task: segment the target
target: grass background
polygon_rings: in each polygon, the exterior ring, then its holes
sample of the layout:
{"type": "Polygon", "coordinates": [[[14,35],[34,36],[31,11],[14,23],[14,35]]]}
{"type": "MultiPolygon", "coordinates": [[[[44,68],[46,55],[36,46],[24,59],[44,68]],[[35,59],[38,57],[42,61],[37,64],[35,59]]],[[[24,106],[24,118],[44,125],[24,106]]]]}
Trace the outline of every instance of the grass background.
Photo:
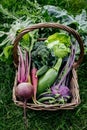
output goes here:
{"type": "MultiPolygon", "coordinates": [[[[31,130],[87,130],[87,79],[86,81],[87,73],[87,55],[85,55],[84,58],[83,62],[79,68],[77,72],[78,72],[78,79],[80,90],[81,103],[78,107],[73,110],[67,110],[61,111],[61,110],[53,112],[45,111],[39,111],[27,110],[28,125],[28,129],[31,130]]],[[[18,107],[13,103],[12,98],[12,90],[14,81],[15,73],[15,69],[13,64],[9,65],[6,63],[0,61],[0,130],[25,130],[24,126],[23,117],[23,112],[22,108],[18,107]]],[[[49,2],[44,0],[38,0],[38,1],[41,5],[50,4],[56,5],[61,7],[63,8],[65,7],[69,12],[70,13],[75,14],[80,13],[81,9],[87,9],[87,8],[86,4],[82,4],[87,2],[86,0],[75,0],[77,1],[71,0],[58,0],[60,1],[54,0],[49,0],[49,2]]],[[[14,12],[19,11],[21,10],[23,3],[26,7],[26,1],[22,0],[20,1],[14,0],[2,0],[0,3],[1,4],[6,8],[11,11],[14,10],[14,12]]]]}

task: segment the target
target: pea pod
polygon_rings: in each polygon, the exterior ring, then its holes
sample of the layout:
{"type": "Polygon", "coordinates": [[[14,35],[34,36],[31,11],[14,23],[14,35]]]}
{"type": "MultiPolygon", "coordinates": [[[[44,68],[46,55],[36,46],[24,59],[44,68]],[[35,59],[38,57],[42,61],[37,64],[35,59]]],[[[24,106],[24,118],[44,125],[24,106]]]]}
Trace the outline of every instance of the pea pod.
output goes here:
{"type": "Polygon", "coordinates": [[[62,58],[59,58],[55,66],[54,67],[49,69],[44,75],[39,78],[38,85],[37,94],[39,94],[43,92],[48,88],[51,87],[51,86],[55,81],[57,77],[62,61],[62,58]]]}
{"type": "Polygon", "coordinates": [[[48,96],[50,97],[43,97],[39,99],[38,98],[38,102],[42,102],[51,100],[54,101],[56,99],[53,97],[48,96]]]}

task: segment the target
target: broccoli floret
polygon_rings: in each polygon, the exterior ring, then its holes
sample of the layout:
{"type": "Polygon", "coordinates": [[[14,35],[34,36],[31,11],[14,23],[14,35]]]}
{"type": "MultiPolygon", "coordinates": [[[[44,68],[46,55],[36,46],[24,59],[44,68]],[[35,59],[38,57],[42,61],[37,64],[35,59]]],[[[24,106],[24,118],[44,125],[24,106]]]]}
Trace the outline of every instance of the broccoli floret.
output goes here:
{"type": "Polygon", "coordinates": [[[33,49],[31,55],[32,53],[32,61],[36,66],[38,69],[42,67],[44,65],[46,65],[50,67],[54,65],[56,63],[56,59],[54,55],[53,55],[51,50],[47,48],[47,46],[43,43],[45,42],[39,41],[41,42],[36,42],[33,49]]]}

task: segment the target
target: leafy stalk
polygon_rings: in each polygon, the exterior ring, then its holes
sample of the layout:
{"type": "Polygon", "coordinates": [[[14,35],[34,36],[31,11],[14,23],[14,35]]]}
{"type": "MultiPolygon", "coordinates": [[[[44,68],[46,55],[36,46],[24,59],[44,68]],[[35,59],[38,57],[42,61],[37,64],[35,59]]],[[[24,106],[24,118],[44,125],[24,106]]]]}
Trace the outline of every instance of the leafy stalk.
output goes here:
{"type": "Polygon", "coordinates": [[[75,58],[75,49],[73,45],[71,49],[71,54],[67,62],[64,73],[61,78],[60,82],[58,84],[58,88],[60,86],[65,79],[68,74],[70,71],[73,65],[75,58]]]}

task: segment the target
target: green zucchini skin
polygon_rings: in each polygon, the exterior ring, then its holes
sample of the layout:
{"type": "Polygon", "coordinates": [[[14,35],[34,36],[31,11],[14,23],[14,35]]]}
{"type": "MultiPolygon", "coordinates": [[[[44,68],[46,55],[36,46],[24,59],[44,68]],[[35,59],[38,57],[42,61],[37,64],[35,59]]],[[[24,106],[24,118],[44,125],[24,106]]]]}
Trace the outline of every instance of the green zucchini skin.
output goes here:
{"type": "Polygon", "coordinates": [[[49,69],[45,75],[39,79],[38,86],[37,93],[39,93],[39,94],[45,91],[45,89],[50,87],[54,82],[56,78],[57,74],[57,71],[53,69],[49,69]]]}
{"type": "Polygon", "coordinates": [[[37,72],[37,76],[39,77],[43,75],[43,74],[47,72],[48,68],[48,66],[46,65],[42,66],[37,72]]]}
{"type": "Polygon", "coordinates": [[[62,59],[58,59],[58,60],[55,66],[54,67],[49,69],[44,75],[39,78],[38,83],[37,94],[40,94],[46,90],[46,89],[51,87],[55,81],[57,77],[59,71],[62,61],[62,59]]]}

